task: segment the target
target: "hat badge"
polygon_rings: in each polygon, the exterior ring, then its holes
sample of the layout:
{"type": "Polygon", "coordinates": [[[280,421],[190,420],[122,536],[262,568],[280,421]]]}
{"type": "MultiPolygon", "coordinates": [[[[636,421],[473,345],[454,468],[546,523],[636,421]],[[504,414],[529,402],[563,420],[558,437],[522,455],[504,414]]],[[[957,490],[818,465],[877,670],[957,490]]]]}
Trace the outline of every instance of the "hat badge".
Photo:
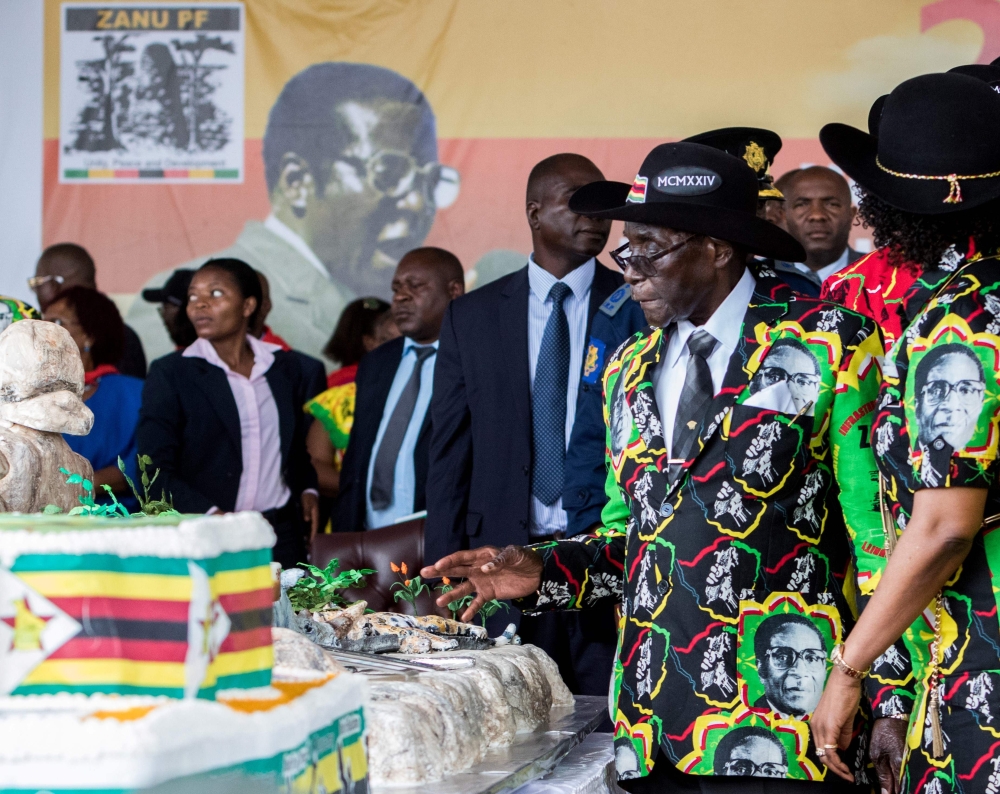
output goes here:
{"type": "Polygon", "coordinates": [[[626,199],[627,203],[645,203],[648,178],[637,174],[626,199]]]}
{"type": "Polygon", "coordinates": [[[766,167],[767,163],[766,155],[762,147],[754,141],[750,141],[746,146],[743,158],[752,169],[756,172],[760,172],[766,167]]]}

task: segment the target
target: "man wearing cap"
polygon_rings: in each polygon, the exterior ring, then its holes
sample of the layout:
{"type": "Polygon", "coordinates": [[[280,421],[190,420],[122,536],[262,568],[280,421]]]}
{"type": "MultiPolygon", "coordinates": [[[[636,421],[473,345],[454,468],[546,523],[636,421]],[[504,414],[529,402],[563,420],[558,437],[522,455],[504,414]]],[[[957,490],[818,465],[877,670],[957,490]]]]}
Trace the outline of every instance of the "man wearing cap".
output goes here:
{"type": "Polygon", "coordinates": [[[158,312],[171,340],[177,349],[186,348],[197,339],[197,334],[186,312],[188,297],[188,290],[194,271],[190,269],[179,268],[173,272],[162,287],[144,289],[141,294],[146,302],[160,304],[158,312]]]}
{"type": "MultiPolygon", "coordinates": [[[[786,219],[788,209],[786,197],[776,184],[770,170],[775,158],[782,147],[782,140],[775,132],[761,128],[745,127],[730,127],[707,132],[686,138],[686,142],[699,143],[719,149],[744,161],[756,173],[758,184],[757,216],[787,230],[786,219]]],[[[797,292],[814,297],[819,294],[819,287],[810,276],[792,263],[779,260],[768,260],[765,265],[776,272],[777,277],[797,292]]]]}
{"type": "MultiPolygon", "coordinates": [[[[808,713],[825,674],[825,658],[851,627],[851,615],[838,581],[847,571],[850,549],[835,494],[851,531],[881,526],[872,456],[861,418],[871,411],[877,392],[880,343],[873,323],[840,307],[794,294],[770,269],[746,266],[751,254],[789,261],[804,260],[804,250],[785,231],[757,217],[757,180],[738,159],[703,145],[682,142],[658,146],[647,156],[632,186],[597,181],[578,190],[569,206],[595,218],[624,220],[627,244],[614,253],[650,325],[611,354],[602,376],[607,420],[608,496],[601,530],[576,540],[457,552],[422,570],[423,575],[467,578],[440,603],[475,592],[467,619],[489,598],[519,598],[524,611],[589,608],[612,601],[623,606],[613,696],[616,765],[623,787],[632,792],[698,791],[818,792],[855,790],[826,771],[810,738],[808,713]],[[780,680],[783,699],[805,705],[789,713],[773,710],[764,686],[780,680]],[[757,729],[759,741],[735,741],[749,727],[757,729]],[[764,623],[772,629],[766,643],[754,639],[764,623]],[[791,621],[766,621],[775,615],[798,615],[791,621]]],[[[857,714],[849,752],[857,784],[866,784],[863,721],[857,714]]]]}

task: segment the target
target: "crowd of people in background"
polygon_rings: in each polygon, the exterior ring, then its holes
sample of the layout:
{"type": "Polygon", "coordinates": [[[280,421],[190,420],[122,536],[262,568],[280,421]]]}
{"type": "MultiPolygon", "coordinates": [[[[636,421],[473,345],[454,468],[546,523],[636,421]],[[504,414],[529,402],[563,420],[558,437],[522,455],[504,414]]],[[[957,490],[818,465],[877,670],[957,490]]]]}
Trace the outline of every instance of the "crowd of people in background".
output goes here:
{"type": "MultiPolygon", "coordinates": [[[[998,630],[985,554],[975,552],[950,590],[940,590],[962,561],[994,496],[997,419],[981,416],[1000,396],[980,351],[1000,340],[1000,304],[989,271],[999,237],[988,211],[998,167],[980,123],[957,130],[940,109],[960,100],[1000,126],[1000,99],[972,67],[909,81],[875,104],[868,133],[828,124],[820,138],[838,168],[809,165],[772,178],[779,135],[749,126],[715,130],[653,149],[632,185],[607,181],[596,164],[572,152],[548,156],[526,175],[525,215],[533,246],[520,268],[466,293],[463,266],[451,252],[430,246],[409,250],[395,266],[390,295],[359,298],[325,322],[325,362],[294,348],[297,336],[271,315],[270,279],[242,259],[228,254],[176,272],[140,299],[156,309],[175,351],[147,363],[138,337],[97,284],[95,263],[81,246],[65,242],[46,248],[30,281],[42,318],[65,327],[80,351],[94,430],[66,439],[125,506],[135,507],[125,476],[137,480],[136,457],[148,456],[170,501],[184,514],[258,510],[276,530],[275,560],[287,568],[307,561],[317,532],[372,532],[407,521],[424,520],[425,575],[467,578],[452,595],[507,598],[513,608],[488,625],[494,634],[513,618],[523,639],[547,649],[574,693],[617,696],[616,760],[621,778],[716,792],[696,775],[795,778],[773,720],[815,740],[797,759],[802,769],[828,768],[852,783],[839,789],[827,775],[823,790],[855,791],[869,747],[883,790],[898,791],[905,721],[915,708],[927,729],[910,744],[927,758],[925,778],[959,736],[978,749],[980,734],[940,714],[943,692],[941,646],[970,628],[960,619],[941,636],[942,611],[954,616],[963,597],[998,630]],[[707,718],[727,722],[712,758],[679,757],[692,729],[678,717],[707,732],[707,718]],[[866,256],[849,246],[860,208],[842,169],[857,178],[861,216],[881,248],[866,256]],[[799,613],[749,614],[742,605],[769,603],[782,576],[799,613]],[[906,603],[908,592],[938,606],[922,635],[906,603]],[[853,682],[888,664],[863,708],[853,682]],[[910,666],[930,665],[933,681],[916,692],[910,666]],[[625,237],[605,256],[613,220],[625,220],[625,237]],[[965,516],[949,538],[934,533],[950,516],[965,516]],[[841,586],[850,556],[861,588],[841,586]],[[687,675],[653,681],[667,661],[687,675]],[[690,669],[686,655],[702,640],[710,644],[690,669]],[[834,671],[821,704],[832,637],[834,671]],[[647,734],[649,715],[662,722],[655,742],[647,734]],[[743,698],[746,716],[731,716],[733,698],[743,698]],[[759,620],[755,635],[742,640],[745,621],[759,620]],[[664,539],[671,520],[686,532],[664,539]],[[961,338],[925,351],[953,331],[961,338]],[[860,742],[872,712],[876,731],[860,742]],[[652,772],[660,748],[671,756],[652,772]]],[[[999,662],[987,645],[967,638],[983,683],[968,710],[991,722],[987,701],[999,662]]],[[[0,324],[38,315],[30,306],[4,298],[0,324]]],[[[263,225],[273,237],[290,234],[280,212],[263,225]]],[[[954,747],[960,768],[979,774],[969,753],[954,747]]],[[[667,790],[640,783],[622,783],[630,791],[667,790]]]]}
{"type": "MultiPolygon", "coordinates": [[[[129,510],[137,506],[124,477],[137,481],[137,455],[150,456],[159,484],[183,513],[259,509],[279,533],[274,559],[289,567],[306,560],[315,533],[371,530],[426,514],[426,558],[432,560],[469,545],[523,543],[577,536],[599,526],[606,499],[605,440],[601,376],[607,355],[648,323],[613,262],[595,259],[607,244],[612,225],[571,211],[568,199],[582,186],[603,178],[599,169],[582,155],[560,153],[537,164],[526,180],[526,213],[533,249],[521,270],[486,281],[452,310],[450,303],[464,293],[463,267],[454,255],[437,248],[417,248],[400,259],[392,283],[391,303],[375,296],[357,299],[329,322],[332,332],[323,350],[324,362],[292,349],[270,324],[269,278],[237,258],[215,258],[197,268],[178,267],[160,287],[144,290],[138,298],[155,308],[175,352],[147,364],[139,337],[123,320],[114,302],[96,288],[96,264],[81,246],[64,242],[45,249],[29,282],[45,318],[66,327],[80,349],[86,372],[85,402],[96,415],[93,432],[66,438],[93,465],[98,495],[106,484],[129,510]]],[[[689,138],[742,158],[749,142],[764,154],[752,163],[760,184],[758,214],[792,233],[807,250],[805,263],[771,262],[789,286],[806,294],[817,295],[824,280],[861,256],[847,245],[855,214],[848,182],[838,171],[819,166],[793,170],[774,183],[769,168],[782,143],[776,133],[752,128],[728,128],[689,138]]],[[[520,618],[522,635],[549,651],[576,692],[604,695],[615,649],[615,619],[610,608],[598,616],[552,615],[520,618]]]]}

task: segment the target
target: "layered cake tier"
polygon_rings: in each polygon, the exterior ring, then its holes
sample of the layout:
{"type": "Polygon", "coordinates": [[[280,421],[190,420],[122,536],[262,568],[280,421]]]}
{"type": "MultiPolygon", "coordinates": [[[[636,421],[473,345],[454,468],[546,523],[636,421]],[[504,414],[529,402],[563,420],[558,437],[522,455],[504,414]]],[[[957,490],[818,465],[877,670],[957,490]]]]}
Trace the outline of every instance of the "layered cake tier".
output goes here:
{"type": "Polygon", "coordinates": [[[270,633],[273,593],[270,565],[274,531],[258,513],[244,513],[215,517],[162,517],[125,520],[84,517],[0,514],[0,696],[52,694],[119,694],[213,699],[218,691],[263,687],[271,683],[272,653],[270,633]]]}
{"type": "Polygon", "coordinates": [[[140,790],[170,782],[170,791],[258,791],[351,792],[368,790],[364,708],[366,686],[363,678],[345,672],[296,683],[279,682],[255,692],[242,691],[221,700],[58,695],[52,696],[0,698],[0,790],[6,794],[46,791],[109,794],[140,790]]]}

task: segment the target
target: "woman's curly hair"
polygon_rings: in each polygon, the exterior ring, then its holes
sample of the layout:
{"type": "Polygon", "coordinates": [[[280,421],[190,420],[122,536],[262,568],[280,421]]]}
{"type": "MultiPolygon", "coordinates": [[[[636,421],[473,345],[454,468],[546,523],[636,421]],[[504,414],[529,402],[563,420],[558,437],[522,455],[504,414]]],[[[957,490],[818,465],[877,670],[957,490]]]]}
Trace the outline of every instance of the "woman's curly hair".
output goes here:
{"type": "Polygon", "coordinates": [[[860,197],[858,214],[863,223],[872,230],[876,247],[889,247],[890,263],[898,267],[910,262],[926,268],[937,267],[943,254],[954,244],[963,255],[965,243],[970,237],[974,239],[977,251],[991,251],[1000,248],[1000,202],[992,201],[971,210],[935,215],[923,215],[896,209],[859,185],[855,185],[860,197]]]}

